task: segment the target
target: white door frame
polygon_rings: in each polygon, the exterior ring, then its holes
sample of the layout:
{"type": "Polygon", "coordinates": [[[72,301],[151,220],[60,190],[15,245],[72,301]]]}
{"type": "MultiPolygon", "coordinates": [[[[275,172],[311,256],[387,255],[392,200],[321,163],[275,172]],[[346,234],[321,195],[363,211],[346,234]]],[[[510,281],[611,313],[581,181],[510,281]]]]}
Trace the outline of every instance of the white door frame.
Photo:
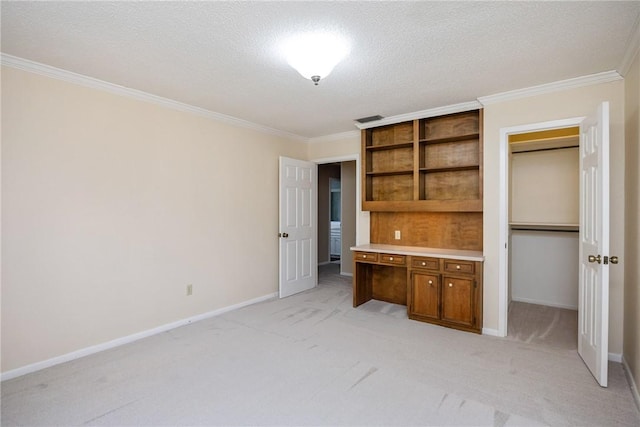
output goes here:
{"type": "MultiPolygon", "coordinates": [[[[361,204],[361,181],[359,176],[359,172],[361,169],[360,158],[360,154],[354,154],[350,155],[314,159],[308,160],[317,164],[339,163],[347,161],[356,161],[356,201],[355,199],[356,207],[356,244],[360,244],[369,243],[369,236],[368,232],[369,228],[368,217],[367,218],[366,224],[362,217],[361,204]],[[362,231],[366,225],[366,242],[362,242],[360,239],[364,233],[362,231]]],[[[317,182],[316,184],[316,194],[317,192],[317,182]]]]}
{"type": "Polygon", "coordinates": [[[572,118],[500,128],[500,160],[499,165],[500,183],[499,206],[499,274],[498,295],[499,301],[498,330],[497,336],[507,337],[508,309],[508,281],[509,273],[508,269],[509,239],[509,195],[510,190],[509,183],[510,159],[509,139],[510,135],[579,126],[586,117],[576,117],[572,118]]]}

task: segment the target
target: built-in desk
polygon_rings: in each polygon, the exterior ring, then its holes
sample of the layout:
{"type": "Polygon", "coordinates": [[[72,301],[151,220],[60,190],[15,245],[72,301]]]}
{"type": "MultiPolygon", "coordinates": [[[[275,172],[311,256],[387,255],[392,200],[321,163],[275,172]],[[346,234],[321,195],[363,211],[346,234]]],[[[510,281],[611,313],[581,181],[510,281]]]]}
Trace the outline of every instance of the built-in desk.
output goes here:
{"type": "Polygon", "coordinates": [[[356,307],[372,299],[380,300],[407,306],[408,318],[479,333],[482,329],[482,283],[483,253],[478,251],[473,251],[375,244],[350,247],[354,253],[353,296],[353,306],[356,307]]]}

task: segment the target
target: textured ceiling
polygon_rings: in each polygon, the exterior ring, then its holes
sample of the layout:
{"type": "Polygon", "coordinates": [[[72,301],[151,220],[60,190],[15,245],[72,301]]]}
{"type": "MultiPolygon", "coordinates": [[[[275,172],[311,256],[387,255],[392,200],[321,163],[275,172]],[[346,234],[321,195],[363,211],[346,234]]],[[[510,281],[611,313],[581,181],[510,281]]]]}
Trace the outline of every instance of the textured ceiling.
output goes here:
{"type": "Polygon", "coordinates": [[[618,2],[188,2],[1,2],[1,52],[164,97],[308,138],[355,130],[353,119],[378,114],[390,116],[475,100],[479,97],[620,68],[640,13],[640,1],[618,2]],[[332,74],[315,86],[288,66],[279,49],[279,43],[293,33],[321,29],[336,30],[350,40],[352,53],[335,68],[332,74]]]}

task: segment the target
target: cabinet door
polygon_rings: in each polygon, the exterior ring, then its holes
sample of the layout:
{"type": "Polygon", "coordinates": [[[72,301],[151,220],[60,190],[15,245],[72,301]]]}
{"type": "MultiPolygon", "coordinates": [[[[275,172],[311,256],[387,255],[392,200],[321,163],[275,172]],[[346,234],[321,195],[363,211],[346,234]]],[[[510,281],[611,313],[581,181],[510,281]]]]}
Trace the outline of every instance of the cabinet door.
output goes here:
{"type": "Polygon", "coordinates": [[[411,293],[411,313],[422,317],[434,319],[439,319],[439,295],[440,291],[439,280],[439,275],[427,274],[419,272],[412,272],[411,293]]]}
{"type": "Polygon", "coordinates": [[[469,326],[473,326],[474,322],[474,280],[471,278],[464,278],[444,276],[442,287],[442,320],[453,323],[469,326]]]}

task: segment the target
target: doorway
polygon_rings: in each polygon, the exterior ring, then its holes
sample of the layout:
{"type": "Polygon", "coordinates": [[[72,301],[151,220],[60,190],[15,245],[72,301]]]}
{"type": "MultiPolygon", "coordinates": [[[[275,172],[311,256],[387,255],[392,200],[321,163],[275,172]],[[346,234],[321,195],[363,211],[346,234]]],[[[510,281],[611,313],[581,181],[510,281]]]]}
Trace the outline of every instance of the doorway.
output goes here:
{"type": "Polygon", "coordinates": [[[510,183],[509,228],[509,320],[507,336],[512,339],[565,350],[577,350],[579,262],[579,126],[509,135],[509,178],[510,183]]]}
{"type": "MultiPolygon", "coordinates": [[[[318,163],[318,248],[317,252],[319,273],[329,272],[345,276],[352,276],[352,260],[350,248],[356,244],[356,224],[357,202],[357,169],[355,160],[338,161],[318,163]]],[[[324,274],[319,274],[320,278],[324,274]]]]}
{"type": "Polygon", "coordinates": [[[497,336],[507,337],[508,328],[509,304],[512,298],[510,282],[511,270],[511,256],[512,252],[511,243],[512,224],[511,217],[512,210],[511,199],[511,188],[512,184],[511,169],[511,145],[509,140],[512,136],[517,139],[517,135],[579,127],[584,118],[577,117],[568,119],[504,128],[500,129],[500,178],[501,186],[499,200],[499,237],[499,243],[501,247],[499,258],[499,271],[498,302],[499,306],[498,317],[498,327],[497,336]]]}

